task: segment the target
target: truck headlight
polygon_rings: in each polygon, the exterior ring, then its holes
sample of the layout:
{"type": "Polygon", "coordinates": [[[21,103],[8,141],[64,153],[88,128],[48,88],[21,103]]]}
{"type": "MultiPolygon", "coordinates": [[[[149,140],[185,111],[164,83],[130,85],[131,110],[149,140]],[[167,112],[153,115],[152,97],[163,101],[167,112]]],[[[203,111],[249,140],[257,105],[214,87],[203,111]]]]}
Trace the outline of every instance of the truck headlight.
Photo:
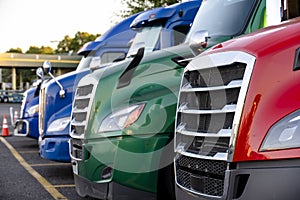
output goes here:
{"type": "Polygon", "coordinates": [[[122,130],[125,128],[126,128],[135,122],[139,117],[142,112],[145,105],[146,104],[139,104],[137,105],[133,105],[124,109],[112,113],[107,116],[102,122],[98,131],[99,133],[107,131],[113,131],[122,130]]]}
{"type": "Polygon", "coordinates": [[[263,142],[263,143],[260,149],[262,151],[275,150],[291,148],[296,148],[300,147],[300,110],[298,110],[294,112],[285,117],[272,126],[263,142]]]}
{"type": "Polygon", "coordinates": [[[35,114],[39,112],[39,105],[37,104],[38,105],[31,106],[27,111],[25,114],[25,117],[31,117],[35,114]]]}
{"type": "Polygon", "coordinates": [[[61,131],[65,129],[70,121],[70,117],[63,117],[65,118],[60,118],[52,122],[49,126],[47,130],[49,132],[61,131]]]}

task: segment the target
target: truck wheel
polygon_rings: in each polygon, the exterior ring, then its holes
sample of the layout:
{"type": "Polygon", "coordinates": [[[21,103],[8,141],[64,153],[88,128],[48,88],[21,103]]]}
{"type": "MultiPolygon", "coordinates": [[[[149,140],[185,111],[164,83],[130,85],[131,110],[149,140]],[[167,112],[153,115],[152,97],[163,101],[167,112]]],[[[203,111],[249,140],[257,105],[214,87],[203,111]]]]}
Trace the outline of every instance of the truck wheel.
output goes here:
{"type": "Polygon", "coordinates": [[[174,166],[173,161],[174,155],[175,157],[173,146],[174,148],[174,143],[173,138],[170,138],[165,147],[161,155],[160,162],[160,166],[164,167],[158,170],[157,189],[157,200],[166,200],[166,199],[170,200],[174,200],[176,199],[175,192],[175,181],[174,166]],[[166,166],[167,163],[171,163],[169,164],[166,166]]]}
{"type": "Polygon", "coordinates": [[[158,171],[158,179],[157,188],[158,186],[157,193],[157,200],[166,200],[166,199],[170,200],[174,200],[176,199],[175,194],[175,183],[174,168],[173,164],[170,164],[170,165],[158,171]]]}

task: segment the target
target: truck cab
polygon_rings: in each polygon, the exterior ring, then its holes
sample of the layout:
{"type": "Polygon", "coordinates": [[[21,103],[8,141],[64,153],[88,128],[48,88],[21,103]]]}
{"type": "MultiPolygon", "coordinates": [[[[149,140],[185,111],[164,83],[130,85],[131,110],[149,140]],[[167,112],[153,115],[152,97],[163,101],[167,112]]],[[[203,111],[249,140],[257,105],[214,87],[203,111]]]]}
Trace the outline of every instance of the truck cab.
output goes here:
{"type": "MultiPolygon", "coordinates": [[[[137,17],[131,25],[132,28],[138,32],[132,44],[127,57],[124,61],[117,63],[105,68],[100,67],[80,80],[81,84],[77,86],[77,90],[73,102],[71,130],[72,143],[70,149],[72,151],[71,155],[74,166],[74,173],[76,173],[77,168],[81,163],[81,152],[80,146],[85,137],[84,131],[90,114],[90,109],[95,109],[90,107],[90,103],[94,100],[91,94],[95,92],[96,86],[98,79],[94,79],[94,75],[98,74],[103,71],[119,71],[118,63],[127,64],[131,63],[129,68],[124,71],[119,87],[123,87],[130,84],[130,80],[131,72],[134,72],[135,63],[139,63],[140,59],[144,55],[149,55],[157,51],[161,51],[175,45],[179,45],[183,42],[190,28],[196,14],[201,4],[201,1],[190,1],[161,8],[157,8],[144,12],[137,17]],[[85,93],[82,91],[89,91],[85,93]]],[[[79,172],[82,179],[75,179],[77,193],[81,196],[90,196],[105,199],[112,195],[114,199],[120,197],[117,191],[122,191],[123,189],[117,187],[112,190],[108,189],[109,185],[107,181],[112,177],[107,176],[111,171],[111,167],[107,166],[103,175],[105,180],[100,180],[99,184],[89,183],[85,184],[87,176],[89,180],[97,178],[94,182],[97,182],[98,176],[93,178],[93,174],[102,170],[103,166],[99,166],[97,162],[93,164],[93,160],[87,164],[93,168],[79,172]]],[[[141,183],[141,187],[145,189],[144,191],[134,190],[139,198],[152,197],[156,195],[152,186],[148,186],[157,182],[157,175],[154,173],[144,180],[147,184],[141,183]]],[[[103,96],[110,97],[105,95],[110,89],[98,90],[103,96]]],[[[111,147],[107,146],[109,144],[105,144],[100,149],[111,151],[111,147]]],[[[116,82],[109,82],[104,84],[109,88],[116,82]]],[[[109,152],[106,158],[115,159],[109,152]]],[[[105,152],[100,151],[98,153],[104,156],[105,152]]],[[[169,189],[168,183],[165,184],[166,188],[169,189]]]]}
{"type": "MultiPolygon", "coordinates": [[[[299,138],[297,134],[299,126],[299,104],[298,100],[299,78],[299,33],[300,19],[296,18],[254,32],[232,40],[218,44],[207,51],[194,58],[187,66],[182,77],[177,106],[175,129],[175,151],[174,164],[176,176],[176,198],[180,200],[218,199],[227,200],[273,199],[298,199],[300,194],[298,189],[299,181],[296,177],[299,172],[299,138]]],[[[284,20],[299,16],[299,1],[286,1],[281,6],[284,20]]],[[[270,2],[274,5],[275,1],[270,2]]]]}
{"type": "MultiPolygon", "coordinates": [[[[83,56],[81,60],[75,71],[64,76],[65,84],[74,83],[74,75],[78,75],[78,79],[80,75],[86,74],[89,68],[89,63],[108,63],[116,59],[124,58],[129,50],[128,42],[135,36],[135,32],[130,30],[130,25],[133,20],[137,15],[133,15],[133,16],[125,20],[119,24],[113,27],[100,36],[94,41],[86,43],[77,53],[79,56],[83,56]],[[118,34],[123,33],[123,36],[118,34]]],[[[46,84],[50,87],[57,87],[55,80],[50,81],[51,77],[48,75],[43,73],[41,69],[37,70],[37,74],[41,79],[31,88],[25,91],[23,95],[23,99],[21,107],[20,117],[16,121],[14,125],[14,136],[26,136],[35,139],[39,139],[40,135],[39,130],[39,94],[42,83],[44,89],[46,84]]],[[[66,102],[61,99],[60,98],[61,102],[66,102]]],[[[65,123],[62,120],[61,123],[65,123]]]]}
{"type": "MultiPolygon", "coordinates": [[[[138,14],[135,14],[125,19],[117,24],[100,36],[94,41],[86,43],[78,52],[78,54],[83,56],[76,70],[72,72],[56,77],[52,76],[52,80],[42,84],[39,99],[39,126],[39,152],[41,157],[50,160],[64,162],[70,162],[69,150],[68,149],[69,131],[71,107],[74,94],[74,90],[77,83],[83,76],[89,73],[92,67],[100,64],[104,66],[116,61],[121,60],[125,58],[129,49],[128,43],[134,38],[136,32],[130,29],[130,25],[138,14]]],[[[43,68],[51,76],[51,63],[47,62],[43,68]]]]}
{"type": "Polygon", "coordinates": [[[194,56],[204,51],[208,48],[221,42],[256,30],[276,23],[280,23],[283,17],[283,8],[280,0],[276,1],[254,0],[207,0],[202,2],[185,41],[178,45],[144,54],[145,48],[140,48],[137,54],[131,58],[103,70],[99,69],[81,79],[77,87],[77,91],[73,103],[71,134],[72,138],[70,142],[74,177],[77,193],[82,196],[92,196],[98,198],[106,198],[117,199],[122,196],[131,199],[140,199],[142,195],[154,199],[174,199],[174,167],[173,163],[174,157],[174,132],[177,101],[180,84],[184,68],[194,56]],[[84,106],[78,105],[82,99],[87,99],[84,106]],[[90,90],[85,94],[81,91],[90,90]]]}

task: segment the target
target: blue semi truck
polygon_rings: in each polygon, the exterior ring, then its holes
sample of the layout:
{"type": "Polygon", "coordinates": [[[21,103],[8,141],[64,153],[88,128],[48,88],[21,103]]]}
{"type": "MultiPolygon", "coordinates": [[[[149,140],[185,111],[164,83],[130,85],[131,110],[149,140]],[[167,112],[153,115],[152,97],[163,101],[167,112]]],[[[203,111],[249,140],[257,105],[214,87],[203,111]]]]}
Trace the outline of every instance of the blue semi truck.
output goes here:
{"type": "MultiPolygon", "coordinates": [[[[93,42],[86,44],[78,53],[84,56],[82,60],[78,66],[76,71],[68,73],[58,77],[53,77],[52,80],[41,86],[41,92],[39,100],[39,139],[39,152],[41,157],[47,159],[55,161],[66,162],[70,161],[69,151],[68,148],[70,116],[74,91],[74,87],[81,78],[92,70],[93,66],[104,65],[109,65],[109,63],[119,61],[125,58],[129,49],[129,44],[135,36],[136,32],[130,29],[130,25],[139,14],[135,14],[124,20],[112,28],[105,34],[100,37],[93,42]],[[104,48],[106,51],[102,52],[104,48]]],[[[51,70],[47,72],[51,75],[51,70]]]]}
{"type": "MultiPolygon", "coordinates": [[[[80,77],[87,73],[88,73],[91,62],[95,64],[96,63],[108,63],[114,60],[124,58],[128,51],[129,47],[128,43],[132,40],[136,33],[136,32],[130,29],[130,25],[135,18],[138,14],[129,17],[111,28],[99,37],[94,41],[86,43],[76,54],[83,56],[77,68],[74,72],[61,76],[65,78],[57,77],[63,80],[67,80],[62,84],[71,84],[71,88],[75,80],[75,79],[80,77]]],[[[39,119],[39,94],[42,83],[44,88],[47,84],[51,85],[55,82],[54,80],[50,81],[51,76],[43,75],[40,68],[37,72],[38,76],[41,76],[39,82],[33,87],[27,90],[23,94],[23,99],[21,107],[20,116],[15,122],[14,133],[15,136],[26,136],[31,138],[38,139],[40,135],[38,123],[39,119]]],[[[66,99],[61,99],[62,102],[66,101],[66,99]]],[[[68,104],[70,99],[68,99],[68,104]]],[[[66,109],[70,109],[70,107],[66,109]]]]}
{"type": "MultiPolygon", "coordinates": [[[[69,152],[68,140],[70,139],[70,133],[69,135],[71,110],[74,93],[77,83],[82,77],[90,72],[95,66],[102,67],[109,67],[107,65],[97,62],[97,56],[94,56],[90,64],[90,68],[83,71],[80,74],[76,73],[70,73],[59,77],[45,85],[42,86],[40,98],[39,121],[39,129],[40,133],[39,142],[39,149],[41,157],[51,160],[63,162],[70,162],[71,160],[69,152]],[[64,89],[64,99],[58,94],[64,89]]],[[[198,10],[201,3],[201,1],[190,1],[170,6],[152,9],[139,14],[130,25],[131,30],[133,30],[137,33],[128,52],[127,57],[131,57],[136,55],[138,50],[141,45],[146,45],[145,52],[147,53],[179,44],[184,41],[185,37],[189,30],[193,21],[194,17],[198,10]]]]}

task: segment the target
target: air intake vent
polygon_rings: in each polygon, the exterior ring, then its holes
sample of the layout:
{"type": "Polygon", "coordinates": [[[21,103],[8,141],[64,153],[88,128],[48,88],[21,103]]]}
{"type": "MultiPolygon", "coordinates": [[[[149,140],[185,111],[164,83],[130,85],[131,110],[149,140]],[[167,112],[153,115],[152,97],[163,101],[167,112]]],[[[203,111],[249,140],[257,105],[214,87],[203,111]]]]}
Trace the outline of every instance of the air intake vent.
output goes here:
{"type": "Polygon", "coordinates": [[[225,53],[213,54],[197,58],[190,63],[187,67],[182,82],[179,97],[176,120],[176,134],[175,138],[176,150],[175,148],[177,158],[175,163],[177,184],[189,191],[194,193],[219,197],[223,196],[225,173],[229,159],[228,153],[231,146],[233,127],[239,123],[239,119],[241,112],[241,108],[245,98],[245,95],[250,79],[255,58],[249,55],[241,52],[227,52],[225,53]]]}
{"type": "Polygon", "coordinates": [[[72,138],[71,145],[71,150],[72,158],[75,159],[82,159],[82,152],[81,139],[84,139],[85,135],[86,127],[90,112],[95,92],[95,87],[97,83],[94,79],[88,76],[87,76],[83,78],[82,78],[78,84],[75,95],[73,103],[71,118],[71,127],[70,134],[72,138]]]}

